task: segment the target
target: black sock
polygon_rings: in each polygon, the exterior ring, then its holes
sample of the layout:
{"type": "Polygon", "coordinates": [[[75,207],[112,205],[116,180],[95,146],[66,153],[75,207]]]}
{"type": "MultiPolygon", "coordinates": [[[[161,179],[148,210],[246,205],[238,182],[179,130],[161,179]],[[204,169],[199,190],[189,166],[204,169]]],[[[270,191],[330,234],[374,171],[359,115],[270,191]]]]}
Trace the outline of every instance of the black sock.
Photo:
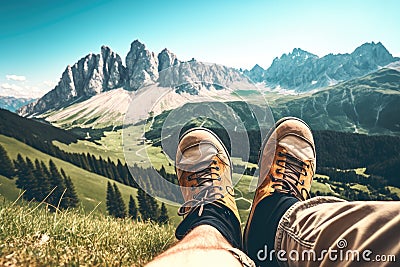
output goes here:
{"type": "Polygon", "coordinates": [[[247,253],[250,258],[254,260],[257,266],[279,266],[274,253],[271,258],[270,253],[274,248],[275,236],[278,224],[281,218],[288,209],[299,200],[292,196],[287,194],[275,193],[274,194],[263,199],[256,207],[248,234],[247,253]]]}
{"type": "Polygon", "coordinates": [[[234,213],[229,209],[225,207],[221,206],[222,207],[211,204],[206,204],[200,217],[198,214],[199,207],[193,210],[181,223],[177,228],[175,232],[176,237],[180,240],[191,230],[198,226],[203,225],[208,225],[212,226],[217,229],[232,246],[236,248],[241,248],[242,241],[241,236],[241,231],[240,224],[234,213]]]}

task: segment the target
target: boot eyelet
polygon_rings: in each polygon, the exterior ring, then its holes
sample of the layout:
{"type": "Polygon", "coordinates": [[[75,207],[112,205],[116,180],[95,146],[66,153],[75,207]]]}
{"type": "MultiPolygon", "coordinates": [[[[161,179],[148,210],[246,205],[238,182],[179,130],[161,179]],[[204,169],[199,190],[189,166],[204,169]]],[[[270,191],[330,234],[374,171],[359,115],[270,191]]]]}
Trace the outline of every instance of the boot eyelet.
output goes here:
{"type": "Polygon", "coordinates": [[[219,181],[221,181],[221,177],[220,176],[216,179],[219,181]]]}
{"type": "Polygon", "coordinates": [[[191,181],[192,179],[191,175],[190,174],[187,178],[187,181],[191,181]]]}
{"type": "Polygon", "coordinates": [[[219,190],[223,191],[222,190],[224,189],[220,186],[219,185],[219,190]]]}
{"type": "Polygon", "coordinates": [[[305,180],[303,180],[299,183],[302,185],[306,184],[305,183],[305,180]]]}
{"type": "Polygon", "coordinates": [[[219,171],[221,169],[218,167],[219,166],[215,167],[215,170],[219,171]]]}
{"type": "Polygon", "coordinates": [[[215,160],[211,161],[214,163],[212,164],[217,164],[217,161],[215,160]]]}

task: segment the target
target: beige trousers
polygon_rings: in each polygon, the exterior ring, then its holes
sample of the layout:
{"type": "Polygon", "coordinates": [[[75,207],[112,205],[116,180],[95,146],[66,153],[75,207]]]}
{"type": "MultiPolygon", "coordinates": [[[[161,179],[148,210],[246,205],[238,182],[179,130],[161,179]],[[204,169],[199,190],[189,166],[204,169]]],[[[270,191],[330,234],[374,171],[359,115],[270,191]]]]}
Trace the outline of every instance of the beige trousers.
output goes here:
{"type": "MultiPolygon", "coordinates": [[[[275,239],[275,253],[281,265],[286,266],[400,266],[400,201],[363,201],[349,202],[333,197],[317,197],[298,203],[289,208],[281,219],[277,231],[275,239]]],[[[259,260],[270,256],[271,251],[266,248],[258,253],[259,260]]]]}

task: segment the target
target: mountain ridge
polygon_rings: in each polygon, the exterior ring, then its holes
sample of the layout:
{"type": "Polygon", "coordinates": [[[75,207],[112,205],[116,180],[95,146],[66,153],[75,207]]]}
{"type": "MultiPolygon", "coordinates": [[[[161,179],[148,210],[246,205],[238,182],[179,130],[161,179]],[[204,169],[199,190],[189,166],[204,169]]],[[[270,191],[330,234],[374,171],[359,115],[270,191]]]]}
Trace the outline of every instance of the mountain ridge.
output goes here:
{"type": "Polygon", "coordinates": [[[0,109],[4,109],[14,112],[21,108],[22,107],[31,103],[32,102],[36,101],[36,99],[32,98],[22,98],[10,96],[0,96],[0,109]]]}
{"type": "Polygon", "coordinates": [[[165,48],[157,55],[147,49],[145,45],[138,40],[131,42],[130,50],[126,57],[126,65],[122,64],[121,57],[106,46],[102,46],[100,55],[91,53],[81,59],[72,66],[68,65],[56,87],[41,98],[34,102],[19,109],[18,114],[24,116],[35,116],[51,110],[62,108],[74,102],[80,102],[101,93],[120,88],[130,91],[136,91],[143,87],[158,83],[163,87],[172,87],[179,86],[178,90],[192,94],[197,94],[200,89],[210,89],[197,82],[204,82],[229,87],[235,82],[251,84],[248,78],[242,75],[239,70],[215,64],[208,64],[192,60],[185,62],[178,59],[176,55],[165,48]]]}
{"type": "Polygon", "coordinates": [[[180,61],[177,56],[166,48],[157,55],[149,50],[138,39],[131,43],[130,50],[126,56],[125,65],[123,65],[121,57],[106,46],[102,46],[100,54],[90,53],[71,66],[67,66],[57,86],[40,99],[21,108],[17,111],[20,116],[37,116],[53,110],[59,110],[69,106],[73,103],[81,102],[101,93],[120,88],[129,91],[136,91],[141,88],[156,84],[162,87],[170,87],[175,88],[178,94],[187,93],[191,95],[197,95],[203,90],[241,89],[241,85],[248,88],[252,81],[263,82],[267,87],[289,89],[301,92],[322,88],[355,78],[377,70],[382,65],[392,64],[397,59],[392,56],[381,43],[366,43],[358,47],[350,54],[329,54],[321,58],[299,48],[294,48],[292,52],[275,58],[270,67],[266,70],[256,64],[250,71],[243,71],[221,65],[199,62],[194,59],[187,61],[180,61]]]}
{"type": "Polygon", "coordinates": [[[352,53],[338,54],[330,54],[320,57],[296,47],[292,52],[275,58],[269,68],[265,69],[256,64],[251,70],[245,70],[244,74],[248,76],[255,82],[264,82],[268,87],[275,88],[279,87],[281,88],[303,92],[336,84],[340,82],[363,76],[389,64],[400,60],[400,58],[393,57],[381,42],[376,43],[373,42],[369,43],[365,43],[355,49],[352,53]]]}

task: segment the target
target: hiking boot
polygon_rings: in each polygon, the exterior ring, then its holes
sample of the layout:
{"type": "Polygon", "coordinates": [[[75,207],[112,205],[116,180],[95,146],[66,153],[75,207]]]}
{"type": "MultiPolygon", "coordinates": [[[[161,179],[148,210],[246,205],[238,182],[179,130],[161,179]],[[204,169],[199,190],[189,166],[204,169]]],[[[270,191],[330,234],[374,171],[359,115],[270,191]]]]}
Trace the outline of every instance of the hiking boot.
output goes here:
{"type": "Polygon", "coordinates": [[[232,182],[232,164],[227,150],[220,139],[211,131],[205,128],[193,128],[182,135],[178,145],[176,157],[176,172],[183,196],[185,202],[178,211],[178,215],[185,216],[193,212],[198,212],[198,216],[202,215],[204,207],[207,204],[228,208],[236,217],[240,223],[239,215],[234,196],[234,192],[232,182]]]}
{"type": "Polygon", "coordinates": [[[310,189],[316,167],[316,155],[313,137],[310,129],[306,123],[299,119],[291,117],[278,120],[274,129],[270,131],[266,137],[260,150],[259,163],[260,174],[258,183],[248,221],[245,228],[244,235],[245,249],[248,238],[248,234],[255,210],[258,204],[265,198],[272,195],[276,192],[288,194],[302,201],[310,198],[310,189]]]}

